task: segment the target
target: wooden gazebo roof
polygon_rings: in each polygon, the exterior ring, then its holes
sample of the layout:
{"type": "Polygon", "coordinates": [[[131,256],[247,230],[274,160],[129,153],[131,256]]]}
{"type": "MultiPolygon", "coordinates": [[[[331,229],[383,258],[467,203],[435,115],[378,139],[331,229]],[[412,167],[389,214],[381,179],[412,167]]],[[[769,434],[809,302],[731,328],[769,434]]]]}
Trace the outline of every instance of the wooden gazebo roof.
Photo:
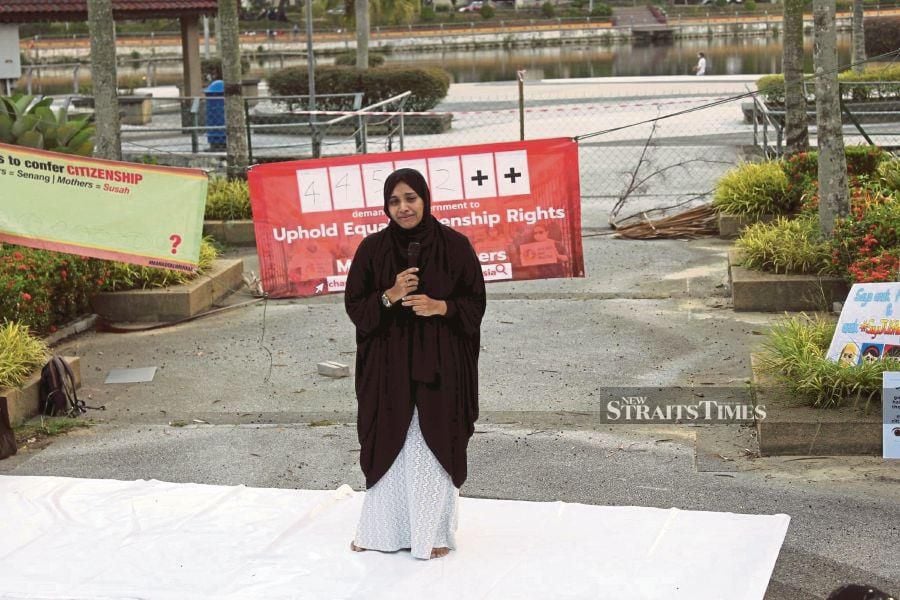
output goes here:
{"type": "MultiPolygon", "coordinates": [[[[56,21],[87,21],[87,0],[0,0],[0,23],[22,23],[56,21]]],[[[114,19],[119,20],[135,20],[159,18],[174,18],[201,15],[214,15],[217,11],[217,0],[112,0],[114,19]]]]}

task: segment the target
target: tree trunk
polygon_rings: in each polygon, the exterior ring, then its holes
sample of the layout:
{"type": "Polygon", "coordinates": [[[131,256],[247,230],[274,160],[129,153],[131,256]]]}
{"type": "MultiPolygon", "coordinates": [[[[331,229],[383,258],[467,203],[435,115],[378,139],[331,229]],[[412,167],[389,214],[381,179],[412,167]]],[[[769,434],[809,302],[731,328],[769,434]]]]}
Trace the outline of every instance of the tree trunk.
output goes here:
{"type": "Polygon", "coordinates": [[[247,125],[241,86],[240,42],[239,37],[237,0],[218,0],[218,12],[221,23],[222,39],[221,44],[222,69],[225,94],[225,105],[227,170],[229,178],[244,178],[249,164],[249,155],[247,135],[247,125]]]}
{"type": "Polygon", "coordinates": [[[356,36],[357,36],[356,67],[360,69],[367,69],[369,65],[368,49],[370,33],[369,10],[369,0],[355,0],[356,36]]]}
{"type": "Polygon", "coordinates": [[[843,217],[849,213],[849,193],[845,153],[842,132],[842,122],[837,74],[837,60],[835,14],[835,0],[813,0],[814,22],[814,63],[816,78],[816,100],[818,155],[819,213],[822,232],[827,236],[831,237],[836,218],[843,217]]]}
{"type": "Polygon", "coordinates": [[[783,45],[783,67],[785,87],[785,103],[786,107],[785,124],[785,137],[786,151],[788,155],[806,151],[809,146],[806,97],[803,84],[803,0],[784,0],[783,13],[784,38],[783,45]]]}
{"type": "Polygon", "coordinates": [[[115,160],[121,160],[121,146],[120,119],[117,92],[117,84],[115,24],[113,18],[111,0],[88,0],[87,6],[90,35],[91,70],[96,128],[94,148],[94,156],[115,160]]]}
{"type": "Polygon", "coordinates": [[[864,17],[863,0],[854,0],[853,4],[852,23],[852,55],[853,71],[857,73],[862,73],[865,68],[866,53],[865,48],[864,17]]]}

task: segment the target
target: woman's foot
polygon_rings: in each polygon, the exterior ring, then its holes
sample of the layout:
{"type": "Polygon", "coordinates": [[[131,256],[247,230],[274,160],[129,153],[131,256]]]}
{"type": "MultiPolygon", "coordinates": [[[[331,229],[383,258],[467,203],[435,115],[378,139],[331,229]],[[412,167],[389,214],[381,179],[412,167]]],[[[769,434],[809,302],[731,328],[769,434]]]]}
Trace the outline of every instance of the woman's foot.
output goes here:
{"type": "Polygon", "coordinates": [[[430,558],[432,559],[439,558],[443,557],[449,554],[450,549],[446,547],[440,547],[438,548],[433,548],[430,558]]]}
{"type": "Polygon", "coordinates": [[[363,552],[367,549],[356,546],[354,542],[353,543],[352,541],[350,546],[352,551],[357,552],[363,552]]]}

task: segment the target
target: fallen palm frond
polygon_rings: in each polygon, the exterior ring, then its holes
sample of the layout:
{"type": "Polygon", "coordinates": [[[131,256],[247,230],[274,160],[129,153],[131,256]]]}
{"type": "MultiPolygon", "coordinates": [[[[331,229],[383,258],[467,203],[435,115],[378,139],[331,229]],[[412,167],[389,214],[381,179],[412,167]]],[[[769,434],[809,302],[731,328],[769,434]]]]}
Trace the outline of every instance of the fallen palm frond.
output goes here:
{"type": "Polygon", "coordinates": [[[718,233],[717,212],[710,204],[706,204],[669,216],[665,216],[654,219],[652,215],[665,209],[651,210],[636,214],[615,224],[616,234],[621,237],[632,239],[670,239],[681,238],[692,239],[718,233]]]}

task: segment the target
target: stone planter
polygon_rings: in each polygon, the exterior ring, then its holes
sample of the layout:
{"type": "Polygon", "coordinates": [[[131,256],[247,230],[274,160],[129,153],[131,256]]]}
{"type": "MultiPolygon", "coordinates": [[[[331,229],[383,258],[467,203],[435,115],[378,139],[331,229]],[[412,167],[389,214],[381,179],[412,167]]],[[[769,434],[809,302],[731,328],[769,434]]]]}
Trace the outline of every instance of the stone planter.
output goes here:
{"type": "MultiPolygon", "coordinates": [[[[0,397],[7,397],[10,416],[10,421],[13,428],[39,413],[40,368],[22,385],[21,389],[10,389],[0,390],[0,397]]],[[[75,378],[76,388],[81,388],[80,358],[76,357],[63,357],[72,369],[75,378]]]]}
{"type": "Polygon", "coordinates": [[[252,220],[218,221],[208,220],[204,221],[203,230],[204,236],[209,235],[222,242],[237,246],[256,246],[254,227],[252,220]]]}
{"type": "Polygon", "coordinates": [[[759,365],[759,356],[755,354],[751,356],[752,378],[756,393],[756,403],[766,407],[766,418],[757,421],[760,456],[791,455],[880,455],[882,451],[882,424],[880,403],[872,401],[868,413],[859,408],[849,407],[834,409],[821,409],[798,404],[787,391],[761,372],[759,365]]]}
{"type": "Polygon", "coordinates": [[[216,303],[242,286],[243,261],[239,259],[224,260],[220,258],[209,272],[200,276],[188,284],[159,289],[131,290],[116,292],[105,292],[92,297],[91,304],[94,312],[111,322],[165,322],[191,317],[207,310],[216,303]]]}
{"type": "Polygon", "coordinates": [[[831,310],[834,302],[844,302],[849,291],[849,285],[843,278],[812,275],[789,275],[769,273],[751,270],[740,266],[740,255],[735,249],[728,253],[729,266],[728,272],[734,311],[770,312],[831,310]]]}
{"type": "Polygon", "coordinates": [[[149,94],[139,96],[120,96],[118,99],[122,124],[133,125],[145,125],[151,122],[152,118],[152,96],[149,94]]]}
{"type": "Polygon", "coordinates": [[[758,218],[753,218],[741,215],[734,215],[723,213],[719,213],[718,217],[719,237],[723,239],[729,239],[738,237],[744,229],[750,225],[760,222],[770,222],[776,218],[774,215],[764,215],[758,218]]]}

